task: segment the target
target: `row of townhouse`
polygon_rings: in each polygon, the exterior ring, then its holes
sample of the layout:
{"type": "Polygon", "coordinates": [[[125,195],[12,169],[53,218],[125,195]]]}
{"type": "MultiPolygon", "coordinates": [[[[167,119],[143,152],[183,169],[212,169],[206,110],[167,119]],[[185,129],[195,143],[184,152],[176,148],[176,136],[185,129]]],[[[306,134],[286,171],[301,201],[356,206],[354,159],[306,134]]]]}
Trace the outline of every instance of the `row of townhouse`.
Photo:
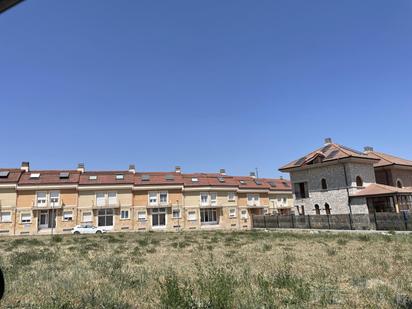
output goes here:
{"type": "Polygon", "coordinates": [[[85,171],[84,164],[80,164],[76,170],[30,170],[29,162],[23,162],[19,169],[0,169],[0,235],[16,235],[52,233],[70,233],[77,224],[89,223],[113,231],[134,231],[218,228],[227,229],[251,229],[253,214],[274,213],[289,214],[293,206],[291,187],[288,180],[256,178],[252,172],[250,176],[228,176],[222,168],[218,174],[205,173],[183,174],[178,166],[173,172],[136,172],[134,165],[130,165],[127,171],[85,171]]]}

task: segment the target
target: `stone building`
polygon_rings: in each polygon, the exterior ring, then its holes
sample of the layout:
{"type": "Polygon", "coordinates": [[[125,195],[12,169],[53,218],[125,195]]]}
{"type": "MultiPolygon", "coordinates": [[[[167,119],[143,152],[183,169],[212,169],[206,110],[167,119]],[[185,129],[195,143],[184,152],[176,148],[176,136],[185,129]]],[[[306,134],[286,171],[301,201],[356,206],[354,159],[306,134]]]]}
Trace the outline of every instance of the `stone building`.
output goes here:
{"type": "MultiPolygon", "coordinates": [[[[374,153],[370,147],[365,153],[334,143],[328,138],[323,146],[292,162],[280,168],[281,172],[289,172],[293,189],[295,213],[302,215],[307,214],[311,215],[330,214],[363,214],[380,211],[398,212],[402,210],[410,210],[412,203],[412,188],[397,188],[387,184],[377,184],[377,175],[381,180],[381,170],[384,166],[387,173],[387,166],[381,155],[374,153]]],[[[406,184],[412,174],[404,173],[409,167],[403,167],[402,174],[398,173],[406,184]]],[[[389,172],[393,176],[398,169],[392,166],[389,172]]],[[[405,164],[406,160],[398,159],[405,164]]],[[[386,155],[386,160],[390,156],[386,155]]]]}

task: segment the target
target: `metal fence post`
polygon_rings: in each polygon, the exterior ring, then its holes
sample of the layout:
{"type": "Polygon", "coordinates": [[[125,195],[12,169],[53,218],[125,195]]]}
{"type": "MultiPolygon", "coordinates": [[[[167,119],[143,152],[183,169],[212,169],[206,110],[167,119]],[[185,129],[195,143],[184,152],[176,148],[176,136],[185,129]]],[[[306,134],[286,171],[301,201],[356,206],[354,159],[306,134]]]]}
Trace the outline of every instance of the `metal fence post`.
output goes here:
{"type": "Polygon", "coordinates": [[[267,226],[266,225],[266,215],[263,215],[264,226],[265,230],[267,226]]]}
{"type": "Polygon", "coordinates": [[[329,214],[327,214],[328,224],[328,229],[332,228],[330,226],[330,221],[329,214]]]}
{"type": "Polygon", "coordinates": [[[292,228],[296,227],[294,225],[294,216],[292,213],[291,217],[292,221],[291,220],[292,226],[292,228]]]}
{"type": "Polygon", "coordinates": [[[406,232],[408,229],[408,220],[407,215],[405,211],[401,212],[403,213],[403,216],[405,227],[406,232]]]}
{"type": "Polygon", "coordinates": [[[279,214],[277,214],[277,228],[279,228],[280,227],[279,222],[279,214]]]}
{"type": "Polygon", "coordinates": [[[378,230],[378,226],[377,222],[376,211],[374,211],[374,217],[375,225],[375,229],[378,230]]]}
{"type": "Polygon", "coordinates": [[[311,228],[311,226],[310,215],[307,215],[308,220],[308,224],[310,230],[311,228]]]}
{"type": "Polygon", "coordinates": [[[353,230],[352,216],[350,212],[349,214],[349,218],[350,230],[353,230]]]}

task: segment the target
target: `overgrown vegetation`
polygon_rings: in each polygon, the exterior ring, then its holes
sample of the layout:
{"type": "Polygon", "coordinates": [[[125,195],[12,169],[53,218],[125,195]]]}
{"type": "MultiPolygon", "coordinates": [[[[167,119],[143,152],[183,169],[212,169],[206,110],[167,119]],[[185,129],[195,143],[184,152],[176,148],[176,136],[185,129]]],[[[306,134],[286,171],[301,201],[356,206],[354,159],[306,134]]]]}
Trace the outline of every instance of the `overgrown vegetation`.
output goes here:
{"type": "Polygon", "coordinates": [[[0,306],[7,308],[191,308],[288,308],[325,307],[412,308],[412,235],[326,234],[267,232],[219,232],[144,233],[128,233],[103,235],[12,238],[2,238],[0,242],[0,265],[5,271],[7,286],[6,295],[0,306]]]}

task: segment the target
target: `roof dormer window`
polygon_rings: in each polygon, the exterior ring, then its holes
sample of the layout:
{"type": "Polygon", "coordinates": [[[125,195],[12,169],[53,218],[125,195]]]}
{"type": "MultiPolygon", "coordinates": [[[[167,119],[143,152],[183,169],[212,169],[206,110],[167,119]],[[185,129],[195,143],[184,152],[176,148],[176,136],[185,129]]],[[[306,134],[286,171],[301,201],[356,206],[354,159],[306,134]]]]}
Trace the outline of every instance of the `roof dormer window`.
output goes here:
{"type": "Polygon", "coordinates": [[[60,172],[59,177],[61,179],[68,179],[70,174],[68,173],[70,172],[60,172]]]}
{"type": "Polygon", "coordinates": [[[116,180],[123,180],[124,179],[124,175],[122,174],[117,174],[116,176],[116,180]]]}
{"type": "Polygon", "coordinates": [[[90,175],[89,178],[89,180],[97,180],[97,176],[95,175],[90,175]]]}
{"type": "Polygon", "coordinates": [[[7,178],[8,177],[10,172],[8,171],[0,171],[0,178],[7,178]]]}

